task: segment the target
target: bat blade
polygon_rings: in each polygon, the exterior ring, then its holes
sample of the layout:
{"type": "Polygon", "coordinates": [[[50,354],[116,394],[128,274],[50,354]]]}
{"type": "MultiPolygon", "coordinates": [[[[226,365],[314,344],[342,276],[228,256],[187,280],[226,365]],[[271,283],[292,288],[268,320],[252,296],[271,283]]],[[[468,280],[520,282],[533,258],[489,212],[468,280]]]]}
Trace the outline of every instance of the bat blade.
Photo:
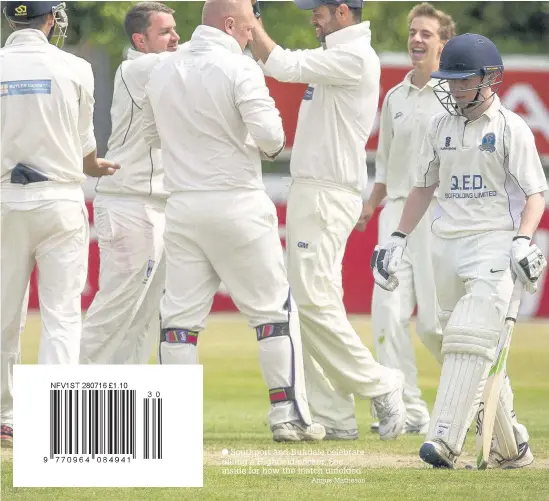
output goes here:
{"type": "Polygon", "coordinates": [[[490,369],[483,393],[482,400],[479,408],[476,435],[477,461],[477,469],[482,470],[488,466],[488,458],[490,453],[493,431],[500,394],[504,383],[506,366],[513,330],[515,323],[514,319],[506,321],[503,335],[505,340],[501,350],[496,360],[490,369]]]}

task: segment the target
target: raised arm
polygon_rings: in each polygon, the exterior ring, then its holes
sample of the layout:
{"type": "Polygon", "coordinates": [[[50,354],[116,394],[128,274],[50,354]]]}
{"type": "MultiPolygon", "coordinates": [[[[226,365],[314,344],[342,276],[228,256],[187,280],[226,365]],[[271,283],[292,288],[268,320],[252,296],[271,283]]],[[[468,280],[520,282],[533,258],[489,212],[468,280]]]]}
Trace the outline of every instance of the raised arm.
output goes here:
{"type": "MultiPolygon", "coordinates": [[[[355,85],[362,79],[367,68],[364,56],[348,48],[338,47],[327,50],[285,50],[274,42],[266,32],[260,22],[256,20],[253,33],[252,52],[255,58],[262,62],[268,75],[282,82],[288,82],[336,85],[355,85]]],[[[380,64],[376,56],[375,63],[380,64]]]]}

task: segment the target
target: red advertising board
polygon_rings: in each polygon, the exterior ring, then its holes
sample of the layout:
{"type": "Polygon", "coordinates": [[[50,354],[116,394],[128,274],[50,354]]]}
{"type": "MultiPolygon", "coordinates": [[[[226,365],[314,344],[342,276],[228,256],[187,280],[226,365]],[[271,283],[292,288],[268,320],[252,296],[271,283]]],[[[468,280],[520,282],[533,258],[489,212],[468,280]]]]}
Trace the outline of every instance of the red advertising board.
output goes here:
{"type": "MultiPolygon", "coordinates": [[[[374,283],[369,265],[369,260],[376,243],[378,214],[370,221],[366,232],[362,233],[354,231],[349,239],[343,264],[343,277],[344,301],[349,314],[369,314],[374,283]]],[[[549,317],[549,275],[547,271],[542,278],[541,290],[533,296],[525,294],[521,307],[521,313],[526,317],[549,317]]],[[[90,304],[98,288],[99,256],[97,241],[93,237],[90,246],[88,279],[82,299],[82,306],[85,310],[90,304]]],[[[536,243],[541,249],[545,256],[549,256],[549,208],[545,213],[535,238],[536,243]]],[[[228,295],[221,291],[215,297],[213,311],[236,311],[236,308],[228,295]]],[[[284,245],[286,208],[285,203],[277,203],[281,240],[284,245]]],[[[34,272],[31,281],[29,308],[38,309],[38,302],[36,280],[36,273],[34,272]]],[[[91,200],[88,205],[93,236],[93,210],[91,200]]]]}
{"type": "MultiPolygon", "coordinates": [[[[499,94],[505,106],[523,117],[534,133],[540,155],[549,162],[549,58],[542,59],[524,57],[519,60],[513,57],[504,59],[505,71],[499,94]]],[[[282,83],[267,77],[267,84],[281,114],[287,136],[287,147],[293,146],[298,110],[307,85],[282,83]]],[[[382,65],[379,110],[387,92],[401,81],[411,68],[408,63],[407,56],[403,54],[386,54],[381,56],[382,65]]],[[[377,149],[378,129],[378,119],[375,124],[366,149],[373,152],[377,149]]]]}

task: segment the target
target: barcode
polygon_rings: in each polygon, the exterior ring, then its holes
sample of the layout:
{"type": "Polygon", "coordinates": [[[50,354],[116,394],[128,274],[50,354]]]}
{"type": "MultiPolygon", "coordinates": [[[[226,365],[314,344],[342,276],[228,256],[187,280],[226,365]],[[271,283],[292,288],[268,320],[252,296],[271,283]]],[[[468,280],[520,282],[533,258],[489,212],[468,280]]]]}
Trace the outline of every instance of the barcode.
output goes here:
{"type": "MultiPolygon", "coordinates": [[[[98,455],[129,455],[136,459],[137,431],[136,390],[52,390],[50,392],[50,458],[53,459],[55,455],[90,455],[94,458],[98,455]]],[[[152,407],[149,399],[143,398],[143,459],[162,459],[162,398],[152,399],[152,407]]]]}
{"type": "Polygon", "coordinates": [[[151,399],[143,398],[144,437],[144,451],[143,455],[144,459],[152,459],[162,459],[162,398],[153,398],[151,399]]]}

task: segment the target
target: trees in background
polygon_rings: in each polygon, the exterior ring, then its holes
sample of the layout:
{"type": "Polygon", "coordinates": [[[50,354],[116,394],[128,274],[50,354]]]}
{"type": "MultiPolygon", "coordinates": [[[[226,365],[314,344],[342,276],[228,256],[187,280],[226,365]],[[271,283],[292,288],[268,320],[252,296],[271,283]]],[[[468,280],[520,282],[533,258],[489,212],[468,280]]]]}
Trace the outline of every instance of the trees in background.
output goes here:
{"type": "MultiPolygon", "coordinates": [[[[492,39],[504,54],[518,53],[547,55],[549,51],[549,2],[497,1],[436,2],[432,4],[450,13],[457,23],[458,33],[473,32],[480,33],[492,39]]],[[[128,45],[128,41],[123,29],[124,15],[134,2],[90,1],[68,1],[67,5],[70,24],[68,43],[73,44],[86,43],[101,47],[109,52],[113,68],[118,65],[128,45]]],[[[296,8],[291,1],[285,2],[262,1],[261,8],[266,28],[276,42],[287,48],[309,48],[319,46],[309,22],[309,13],[296,8]]],[[[369,1],[365,3],[363,18],[371,21],[373,44],[378,52],[391,51],[399,52],[405,50],[407,34],[406,14],[417,2],[369,1]]],[[[175,17],[182,40],[188,40],[201,19],[202,2],[181,2],[164,2],[176,11],[175,17]]],[[[2,24],[2,45],[11,31],[3,19],[2,24]]]]}

